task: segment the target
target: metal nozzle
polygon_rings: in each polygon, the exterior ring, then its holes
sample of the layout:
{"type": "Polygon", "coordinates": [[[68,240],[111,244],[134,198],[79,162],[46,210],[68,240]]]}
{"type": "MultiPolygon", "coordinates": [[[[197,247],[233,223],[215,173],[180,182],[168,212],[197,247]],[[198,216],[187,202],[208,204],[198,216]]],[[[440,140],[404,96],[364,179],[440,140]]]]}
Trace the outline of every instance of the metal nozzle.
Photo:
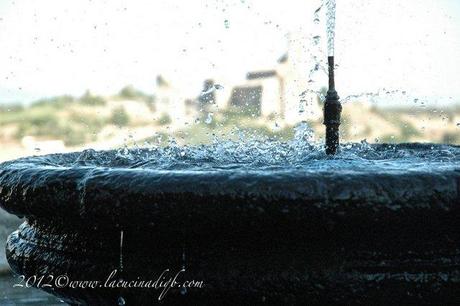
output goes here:
{"type": "Polygon", "coordinates": [[[335,154],[339,145],[339,132],[340,118],[342,107],[339,101],[339,97],[335,89],[334,74],[334,59],[333,55],[328,57],[329,83],[329,88],[325,99],[324,110],[324,120],[323,124],[326,125],[326,153],[330,155],[335,154]]]}

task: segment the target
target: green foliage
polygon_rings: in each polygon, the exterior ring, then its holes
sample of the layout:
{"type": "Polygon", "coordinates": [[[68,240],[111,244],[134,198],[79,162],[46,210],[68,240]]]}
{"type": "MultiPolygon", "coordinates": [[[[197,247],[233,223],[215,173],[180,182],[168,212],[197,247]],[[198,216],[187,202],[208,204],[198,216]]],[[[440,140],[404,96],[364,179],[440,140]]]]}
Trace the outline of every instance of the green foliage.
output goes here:
{"type": "Polygon", "coordinates": [[[421,132],[416,128],[415,127],[412,123],[401,120],[400,125],[401,136],[400,136],[403,142],[407,142],[411,140],[411,138],[421,136],[421,132]]]}
{"type": "Polygon", "coordinates": [[[36,106],[28,108],[24,111],[13,114],[7,119],[12,123],[16,123],[17,126],[15,136],[19,140],[26,136],[32,136],[44,139],[59,139],[64,141],[65,145],[72,146],[83,144],[93,139],[94,134],[101,130],[105,124],[105,120],[91,115],[72,112],[66,117],[62,112],[57,112],[55,108],[46,102],[40,107],[36,106]]]}
{"type": "Polygon", "coordinates": [[[37,108],[37,107],[41,107],[48,106],[56,108],[62,108],[67,106],[75,102],[75,98],[73,96],[67,95],[61,95],[63,96],[58,96],[49,98],[41,99],[37,101],[33,102],[31,106],[37,108]]]}
{"type": "Polygon", "coordinates": [[[28,119],[20,122],[17,130],[16,135],[19,139],[25,136],[57,136],[60,132],[59,120],[55,115],[44,113],[36,113],[31,115],[28,119]]]}
{"type": "Polygon", "coordinates": [[[3,126],[9,124],[15,124],[21,121],[25,120],[26,115],[26,111],[16,111],[14,112],[1,112],[0,115],[0,126],[3,126]]]}
{"type": "Polygon", "coordinates": [[[172,122],[170,116],[167,114],[163,114],[158,120],[158,124],[161,125],[166,125],[171,123],[172,122]]]}
{"type": "Polygon", "coordinates": [[[442,143],[455,144],[460,145],[460,133],[451,133],[447,132],[443,135],[442,142],[442,143]]]}
{"type": "Polygon", "coordinates": [[[24,110],[24,106],[22,104],[18,103],[13,103],[11,104],[0,104],[0,113],[9,112],[13,113],[14,112],[18,112],[24,110]]]}
{"type": "Polygon", "coordinates": [[[93,96],[89,90],[87,90],[82,97],[79,98],[79,102],[82,104],[92,106],[102,106],[106,104],[106,100],[103,98],[99,96],[94,95],[93,96]]]}
{"type": "Polygon", "coordinates": [[[380,142],[385,143],[395,143],[404,142],[403,139],[399,138],[401,137],[397,135],[385,134],[379,138],[380,142]]]}
{"type": "Polygon", "coordinates": [[[401,118],[401,116],[404,112],[400,111],[397,109],[379,109],[374,107],[371,112],[373,112],[384,118],[384,119],[398,127],[400,131],[399,135],[385,135],[380,139],[384,142],[392,142],[390,143],[399,142],[408,142],[412,140],[412,138],[422,136],[421,132],[411,123],[401,118]]]}
{"type": "Polygon", "coordinates": [[[69,126],[65,126],[61,133],[63,137],[61,138],[63,139],[66,146],[72,146],[81,145],[89,141],[89,134],[83,129],[79,129],[75,127],[69,126]]]}
{"type": "Polygon", "coordinates": [[[109,122],[120,127],[126,126],[129,124],[130,120],[128,113],[126,112],[124,108],[120,106],[112,111],[112,114],[109,120],[109,122]]]}
{"type": "Polygon", "coordinates": [[[20,121],[17,129],[16,136],[19,139],[25,136],[33,136],[41,138],[46,138],[59,139],[63,140],[65,144],[71,146],[83,144],[87,141],[87,131],[85,127],[76,125],[70,121],[60,121],[58,117],[54,114],[44,113],[35,113],[30,116],[29,120],[20,121]]]}
{"type": "MultiPolygon", "coordinates": [[[[246,120],[254,117],[258,117],[255,110],[248,107],[249,108],[244,108],[232,106],[231,106],[224,110],[222,112],[222,119],[221,123],[226,124],[235,124],[241,121],[241,120],[246,120]]],[[[203,120],[205,120],[207,116],[204,116],[203,120]]],[[[273,114],[273,118],[275,117],[273,114]]]]}
{"type": "Polygon", "coordinates": [[[135,89],[132,85],[128,85],[123,88],[122,88],[118,94],[118,95],[120,98],[129,99],[135,99],[142,98],[146,96],[142,91],[135,89]]]}
{"type": "Polygon", "coordinates": [[[69,116],[69,123],[79,125],[81,125],[93,131],[98,131],[102,129],[106,123],[106,120],[100,117],[77,112],[72,112],[69,116]]]}

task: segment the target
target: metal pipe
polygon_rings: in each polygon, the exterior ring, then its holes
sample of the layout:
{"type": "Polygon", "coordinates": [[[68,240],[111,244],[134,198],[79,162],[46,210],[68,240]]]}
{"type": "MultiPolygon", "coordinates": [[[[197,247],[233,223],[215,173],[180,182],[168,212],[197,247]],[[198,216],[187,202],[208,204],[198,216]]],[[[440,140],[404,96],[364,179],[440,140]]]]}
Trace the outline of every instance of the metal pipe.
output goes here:
{"type": "Polygon", "coordinates": [[[336,153],[339,145],[339,132],[340,118],[342,107],[339,101],[339,97],[335,89],[334,72],[334,57],[329,55],[328,60],[329,82],[329,88],[327,94],[325,98],[324,111],[324,121],[323,123],[326,127],[326,136],[325,147],[327,155],[332,155],[336,153]]]}

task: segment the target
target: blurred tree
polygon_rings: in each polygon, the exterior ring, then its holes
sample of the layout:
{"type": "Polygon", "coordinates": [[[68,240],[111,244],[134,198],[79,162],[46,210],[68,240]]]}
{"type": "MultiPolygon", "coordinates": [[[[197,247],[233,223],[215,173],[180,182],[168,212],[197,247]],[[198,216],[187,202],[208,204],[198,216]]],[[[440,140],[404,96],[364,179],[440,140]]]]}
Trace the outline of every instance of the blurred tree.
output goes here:
{"type": "Polygon", "coordinates": [[[100,105],[105,105],[106,103],[105,99],[99,96],[94,95],[88,90],[86,90],[86,91],[80,99],[79,98],[80,103],[87,105],[95,106],[100,105]]]}
{"type": "Polygon", "coordinates": [[[166,125],[171,123],[172,122],[170,116],[167,114],[163,114],[158,120],[159,125],[166,125]]]}
{"type": "Polygon", "coordinates": [[[147,100],[151,97],[142,91],[135,88],[131,85],[126,85],[128,86],[123,87],[118,94],[118,98],[119,97],[123,99],[145,100],[147,100]]]}
{"type": "Polygon", "coordinates": [[[73,96],[67,95],[61,95],[63,96],[58,96],[54,97],[41,99],[32,103],[31,107],[37,107],[46,106],[48,105],[57,108],[61,108],[71,103],[75,102],[75,98],[73,96]]]}
{"type": "Polygon", "coordinates": [[[109,120],[109,122],[120,127],[121,127],[125,126],[129,124],[130,119],[128,114],[124,108],[120,106],[112,111],[112,114],[109,120]]]}

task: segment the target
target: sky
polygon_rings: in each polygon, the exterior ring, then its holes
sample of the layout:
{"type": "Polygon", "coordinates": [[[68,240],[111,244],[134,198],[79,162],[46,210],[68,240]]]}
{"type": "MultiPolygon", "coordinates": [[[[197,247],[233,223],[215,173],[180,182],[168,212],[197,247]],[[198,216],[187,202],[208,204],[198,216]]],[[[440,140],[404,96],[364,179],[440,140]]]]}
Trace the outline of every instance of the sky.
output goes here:
{"type": "MultiPolygon", "coordinates": [[[[320,35],[325,42],[325,28],[314,27],[313,13],[321,4],[321,0],[290,0],[276,1],[256,0],[200,1],[160,0],[156,1],[140,0],[67,0],[16,1],[0,0],[0,103],[22,102],[27,103],[40,98],[64,94],[80,95],[87,89],[98,94],[113,94],[129,83],[149,93],[154,93],[156,76],[160,74],[182,91],[194,97],[198,94],[204,79],[211,78],[222,84],[243,81],[247,71],[272,68],[287,49],[289,33],[302,33],[306,35],[320,35]]],[[[394,102],[388,97],[384,103],[410,103],[415,98],[424,99],[433,104],[449,104],[460,100],[460,0],[388,0],[384,1],[366,0],[337,0],[335,54],[337,65],[336,84],[341,96],[377,91],[382,88],[407,91],[409,98],[394,102]]],[[[311,40],[300,41],[307,53],[311,45],[311,40]]],[[[321,11],[321,24],[325,21],[324,7],[321,11]]]]}

